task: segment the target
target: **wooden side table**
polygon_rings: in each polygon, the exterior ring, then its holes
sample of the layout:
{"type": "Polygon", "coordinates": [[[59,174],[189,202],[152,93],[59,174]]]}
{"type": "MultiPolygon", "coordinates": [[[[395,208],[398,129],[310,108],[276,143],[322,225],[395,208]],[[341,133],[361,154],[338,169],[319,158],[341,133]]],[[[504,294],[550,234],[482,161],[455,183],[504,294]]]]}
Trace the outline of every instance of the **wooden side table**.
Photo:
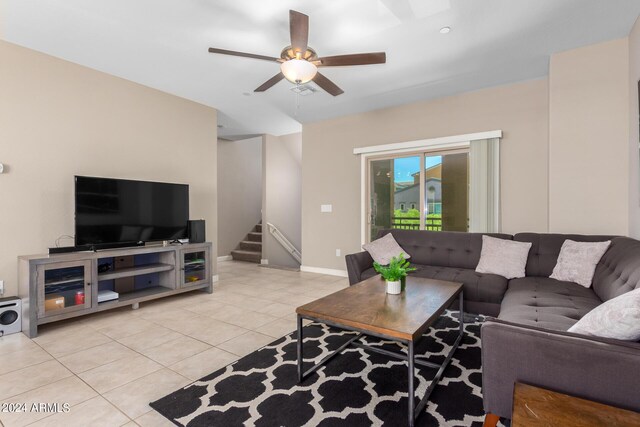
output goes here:
{"type": "Polygon", "coordinates": [[[620,426],[640,426],[640,413],[634,412],[559,393],[533,386],[520,383],[515,383],[512,421],[512,427],[543,427],[555,426],[572,427],[605,426],[609,427],[620,426]]]}

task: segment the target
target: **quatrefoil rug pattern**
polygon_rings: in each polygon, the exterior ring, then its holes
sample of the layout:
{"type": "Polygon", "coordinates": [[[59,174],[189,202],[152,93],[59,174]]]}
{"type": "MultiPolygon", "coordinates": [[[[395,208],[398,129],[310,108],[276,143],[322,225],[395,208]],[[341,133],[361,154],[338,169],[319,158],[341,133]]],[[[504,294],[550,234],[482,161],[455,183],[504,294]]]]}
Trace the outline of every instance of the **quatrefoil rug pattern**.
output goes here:
{"type": "MultiPolygon", "coordinates": [[[[155,409],[178,426],[322,426],[404,426],[407,422],[407,373],[406,362],[359,348],[350,347],[300,384],[297,383],[296,340],[297,332],[293,332],[225,367],[151,404],[155,409]]],[[[484,414],[482,406],[480,336],[481,317],[465,315],[465,336],[440,382],[434,391],[427,406],[416,422],[416,426],[481,426],[484,414]]],[[[428,355],[428,360],[441,364],[458,334],[457,312],[447,311],[430,329],[416,347],[416,355],[428,355]]],[[[353,333],[318,324],[310,324],[304,329],[306,369],[349,339],[353,333]]],[[[416,389],[419,396],[423,394],[435,373],[434,369],[419,367],[416,371],[416,389]]],[[[363,338],[362,342],[394,351],[407,351],[401,345],[376,338],[363,338]]]]}

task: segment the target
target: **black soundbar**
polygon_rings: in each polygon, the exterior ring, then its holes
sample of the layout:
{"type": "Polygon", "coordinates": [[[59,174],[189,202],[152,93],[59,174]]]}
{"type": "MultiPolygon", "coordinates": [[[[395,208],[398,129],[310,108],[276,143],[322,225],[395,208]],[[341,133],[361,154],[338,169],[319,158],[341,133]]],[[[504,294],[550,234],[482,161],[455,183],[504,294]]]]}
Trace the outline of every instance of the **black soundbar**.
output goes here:
{"type": "Polygon", "coordinates": [[[86,245],[63,247],[59,247],[49,248],[49,254],[56,254],[76,252],[89,251],[96,251],[106,249],[122,248],[127,247],[145,246],[145,242],[125,242],[123,243],[97,244],[91,245],[86,245]]]}

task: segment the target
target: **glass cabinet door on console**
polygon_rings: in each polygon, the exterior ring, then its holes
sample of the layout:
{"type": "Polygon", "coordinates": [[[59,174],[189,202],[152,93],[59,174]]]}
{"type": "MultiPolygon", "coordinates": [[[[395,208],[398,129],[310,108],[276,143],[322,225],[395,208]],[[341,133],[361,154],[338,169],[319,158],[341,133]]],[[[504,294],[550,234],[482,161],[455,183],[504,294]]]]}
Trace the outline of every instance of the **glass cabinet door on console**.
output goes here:
{"type": "Polygon", "coordinates": [[[74,311],[87,309],[91,307],[91,261],[76,261],[37,265],[38,297],[38,318],[58,315],[74,311]]]}
{"type": "Polygon", "coordinates": [[[209,276],[209,258],[210,256],[208,247],[204,247],[199,249],[186,249],[182,251],[181,261],[182,279],[182,287],[200,284],[207,280],[209,276]]]}

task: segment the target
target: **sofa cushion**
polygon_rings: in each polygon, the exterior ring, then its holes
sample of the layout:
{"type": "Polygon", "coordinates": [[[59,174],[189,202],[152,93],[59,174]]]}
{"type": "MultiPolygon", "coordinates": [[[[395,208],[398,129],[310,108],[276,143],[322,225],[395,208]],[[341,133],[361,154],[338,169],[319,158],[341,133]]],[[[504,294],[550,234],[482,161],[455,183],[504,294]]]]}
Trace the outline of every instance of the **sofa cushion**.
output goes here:
{"type": "Polygon", "coordinates": [[[369,252],[374,261],[382,265],[389,265],[392,259],[404,253],[404,259],[410,258],[410,255],[406,254],[403,248],[401,248],[391,234],[388,234],[369,243],[363,245],[362,248],[369,252]]]}
{"type": "Polygon", "coordinates": [[[511,280],[502,302],[498,318],[506,321],[545,328],[555,330],[566,331],[588,312],[602,303],[593,290],[585,288],[573,282],[560,281],[546,277],[527,277],[511,280]]]}
{"type": "Polygon", "coordinates": [[[532,246],[528,257],[526,269],[526,276],[534,276],[549,277],[552,273],[562,246],[565,240],[569,239],[578,242],[597,242],[611,240],[614,236],[583,235],[565,234],[520,233],[513,236],[513,240],[524,242],[531,242],[532,246]]]}
{"type": "Polygon", "coordinates": [[[603,303],[588,313],[568,330],[571,332],[600,337],[632,341],[636,341],[640,340],[640,288],[623,294],[603,303]]]}
{"type": "Polygon", "coordinates": [[[609,300],[632,290],[640,288],[640,241],[625,237],[613,238],[610,248],[604,255],[597,266],[594,276],[592,288],[599,298],[605,301],[609,300]]]}
{"type": "Polygon", "coordinates": [[[476,272],[481,273],[497,274],[508,279],[525,277],[525,268],[529,250],[532,244],[529,242],[520,242],[498,239],[488,236],[482,236],[483,243],[480,260],[475,270],[476,272]]]}
{"type": "MultiPolygon", "coordinates": [[[[392,229],[394,230],[383,230],[379,233],[379,237],[391,233],[399,244],[411,257],[412,263],[424,265],[471,269],[475,269],[479,261],[482,247],[482,233],[448,232],[442,232],[392,229]]],[[[490,236],[510,240],[512,236],[505,234],[486,234],[490,236]]]]}
{"type": "MultiPolygon", "coordinates": [[[[508,282],[504,277],[492,274],[487,274],[477,273],[471,269],[464,269],[447,267],[429,266],[413,264],[418,270],[409,274],[419,277],[458,282],[463,283],[464,300],[468,301],[494,303],[499,305],[507,288],[508,282]]],[[[364,271],[361,278],[364,280],[377,274],[373,268],[364,271]]]]}
{"type": "Polygon", "coordinates": [[[591,287],[596,267],[600,260],[611,244],[610,240],[602,242],[577,242],[567,239],[563,244],[556,264],[550,277],[562,281],[568,281],[577,283],[587,288],[591,287]]]}

